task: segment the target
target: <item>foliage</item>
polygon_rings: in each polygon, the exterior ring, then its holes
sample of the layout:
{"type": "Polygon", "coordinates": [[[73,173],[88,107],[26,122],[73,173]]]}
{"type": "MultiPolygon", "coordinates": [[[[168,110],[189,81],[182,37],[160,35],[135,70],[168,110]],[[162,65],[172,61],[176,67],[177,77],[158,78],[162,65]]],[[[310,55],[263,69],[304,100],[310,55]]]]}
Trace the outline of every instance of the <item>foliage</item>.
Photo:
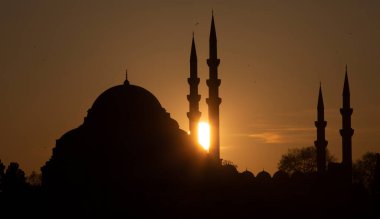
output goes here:
{"type": "Polygon", "coordinates": [[[359,182],[363,184],[366,188],[370,188],[370,186],[374,178],[376,163],[376,153],[372,152],[367,152],[359,159],[353,164],[353,178],[354,182],[359,182]]]}
{"type": "Polygon", "coordinates": [[[232,166],[237,169],[238,166],[233,163],[232,161],[228,160],[222,160],[222,165],[225,166],[232,166]]]}
{"type": "Polygon", "coordinates": [[[15,162],[11,162],[8,167],[5,173],[3,183],[3,187],[4,191],[14,192],[17,191],[21,191],[21,190],[26,188],[26,180],[24,171],[19,168],[19,164],[15,162]]]}
{"type": "Polygon", "coordinates": [[[4,191],[3,190],[4,180],[5,174],[4,170],[5,172],[5,166],[0,159],[0,192],[4,191]]]}
{"type": "Polygon", "coordinates": [[[34,186],[41,186],[41,184],[42,178],[41,173],[38,173],[34,171],[32,171],[30,175],[27,177],[27,181],[29,185],[34,186]]]}
{"type": "MultiPolygon", "coordinates": [[[[317,170],[317,164],[316,160],[317,152],[316,148],[314,146],[310,146],[308,147],[289,149],[287,153],[283,155],[282,155],[281,159],[278,164],[278,169],[285,172],[290,175],[291,175],[295,172],[308,173],[316,172],[317,170]]],[[[326,158],[327,162],[331,162],[335,160],[335,158],[329,154],[328,150],[326,148],[326,158]]]]}

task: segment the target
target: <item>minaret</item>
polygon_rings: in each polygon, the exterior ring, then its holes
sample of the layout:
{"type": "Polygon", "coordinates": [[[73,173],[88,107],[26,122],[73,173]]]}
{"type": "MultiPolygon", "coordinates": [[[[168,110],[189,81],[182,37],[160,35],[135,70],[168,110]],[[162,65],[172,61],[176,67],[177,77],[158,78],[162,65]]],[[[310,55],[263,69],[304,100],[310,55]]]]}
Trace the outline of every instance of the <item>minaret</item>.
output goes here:
{"type": "Polygon", "coordinates": [[[217,41],[214,20],[213,13],[212,15],[211,28],[210,32],[209,43],[209,59],[207,59],[207,63],[209,67],[209,78],[206,82],[209,89],[209,96],[206,100],[208,107],[208,116],[210,127],[210,143],[209,154],[219,162],[220,160],[219,123],[219,106],[221,103],[221,99],[219,96],[219,91],[218,91],[221,81],[218,77],[218,65],[220,64],[220,60],[217,56],[217,41]]]}
{"type": "Polygon", "coordinates": [[[199,110],[199,102],[201,97],[198,93],[198,87],[200,80],[198,77],[197,72],[197,57],[194,38],[194,34],[193,34],[191,50],[190,59],[190,76],[188,79],[188,83],[190,86],[190,94],[186,96],[189,102],[189,113],[188,111],[187,116],[189,119],[189,126],[190,134],[193,140],[197,142],[197,127],[201,114],[199,110]]]}
{"type": "Polygon", "coordinates": [[[354,131],[351,127],[351,115],[353,111],[353,110],[350,106],[350,94],[348,78],[347,71],[347,66],[346,64],[346,69],[344,85],[343,92],[343,106],[340,110],[340,112],[342,116],[342,129],[340,129],[340,134],[342,137],[342,164],[343,166],[346,170],[349,175],[350,179],[352,176],[352,136],[354,132],[354,131]]]}
{"type": "Polygon", "coordinates": [[[315,121],[315,126],[317,129],[317,138],[314,142],[317,152],[317,158],[316,156],[317,162],[317,172],[320,174],[326,171],[326,148],[328,143],[325,138],[325,128],[327,124],[327,123],[324,119],[324,106],[321,86],[320,84],[317,111],[317,121],[315,121]]]}

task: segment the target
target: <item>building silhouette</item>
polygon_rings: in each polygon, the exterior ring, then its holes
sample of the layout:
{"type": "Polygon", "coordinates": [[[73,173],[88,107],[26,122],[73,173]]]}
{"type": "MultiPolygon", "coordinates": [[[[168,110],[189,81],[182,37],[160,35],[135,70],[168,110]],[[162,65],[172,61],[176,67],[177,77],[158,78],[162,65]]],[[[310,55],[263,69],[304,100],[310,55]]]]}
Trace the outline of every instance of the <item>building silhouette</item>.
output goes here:
{"type": "Polygon", "coordinates": [[[178,190],[193,179],[192,172],[206,156],[204,150],[195,146],[186,132],[180,129],[178,124],[162,106],[155,96],[146,89],[132,84],[126,79],[124,83],[110,88],[102,93],[94,102],[83,122],[80,126],[66,133],[57,140],[51,157],[41,169],[42,173],[42,185],[51,200],[56,203],[52,206],[62,211],[62,206],[66,206],[67,212],[75,212],[80,210],[83,214],[89,211],[93,214],[106,214],[109,210],[114,214],[121,213],[142,214],[143,208],[151,210],[162,207],[162,212],[165,206],[160,204],[170,200],[171,194],[175,195],[178,190]],[[164,191],[168,195],[163,198],[159,195],[164,191]],[[130,212],[122,212],[127,205],[130,212]]]}
{"type": "Polygon", "coordinates": [[[209,40],[209,58],[207,59],[207,63],[209,67],[209,78],[206,82],[209,89],[209,96],[206,100],[208,107],[208,114],[210,129],[210,144],[209,153],[215,160],[220,161],[220,138],[219,133],[220,135],[219,126],[219,106],[221,103],[221,99],[219,96],[219,87],[222,81],[218,77],[218,67],[220,63],[220,59],[218,59],[217,52],[217,40],[215,26],[214,17],[212,13],[211,26],[209,40]]]}
{"type": "Polygon", "coordinates": [[[199,110],[199,102],[201,97],[198,93],[198,87],[200,80],[198,76],[197,63],[197,57],[194,36],[194,34],[193,34],[191,50],[190,59],[190,76],[187,80],[190,87],[190,94],[186,96],[189,102],[189,111],[187,114],[187,116],[189,120],[189,126],[190,134],[193,140],[196,142],[198,138],[198,134],[197,129],[198,123],[201,116],[201,112],[199,110]]]}
{"type": "Polygon", "coordinates": [[[343,105],[341,109],[340,108],[340,112],[342,116],[342,129],[340,130],[340,134],[342,137],[342,165],[343,167],[346,171],[348,175],[346,176],[350,179],[352,179],[352,137],[354,133],[354,131],[351,127],[351,117],[353,110],[350,106],[350,92],[348,78],[347,70],[347,66],[346,64],[346,69],[344,83],[343,92],[342,97],[343,95],[343,105]]]}
{"type": "Polygon", "coordinates": [[[322,88],[320,84],[319,92],[317,110],[317,121],[315,121],[315,125],[317,129],[317,139],[314,143],[315,146],[317,151],[317,171],[320,175],[326,171],[326,148],[328,143],[325,138],[325,128],[327,124],[327,123],[324,119],[324,105],[323,101],[322,88]]]}

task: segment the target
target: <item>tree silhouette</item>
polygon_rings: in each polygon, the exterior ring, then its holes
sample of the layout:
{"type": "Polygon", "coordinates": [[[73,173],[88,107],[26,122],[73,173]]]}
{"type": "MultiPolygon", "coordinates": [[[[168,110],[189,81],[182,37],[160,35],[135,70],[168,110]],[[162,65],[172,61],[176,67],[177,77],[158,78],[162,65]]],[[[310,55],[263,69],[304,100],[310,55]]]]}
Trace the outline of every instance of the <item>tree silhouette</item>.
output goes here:
{"type": "Polygon", "coordinates": [[[15,162],[11,162],[8,167],[5,173],[4,179],[3,184],[4,182],[4,191],[9,192],[19,192],[23,191],[26,187],[26,180],[24,171],[19,168],[19,164],[15,162]]]}
{"type": "MultiPolygon", "coordinates": [[[[304,174],[316,172],[317,170],[317,165],[316,160],[317,152],[315,147],[314,146],[310,146],[308,147],[289,149],[287,153],[283,155],[282,155],[281,159],[278,164],[278,169],[282,171],[283,171],[289,175],[291,175],[296,172],[304,173],[304,174]]],[[[333,156],[329,154],[328,150],[326,148],[326,158],[327,162],[330,162],[336,160],[333,156]]]]}
{"type": "Polygon", "coordinates": [[[5,176],[4,169],[5,171],[5,166],[0,159],[0,192],[4,191],[3,190],[4,180],[5,176]]]}
{"type": "Polygon", "coordinates": [[[41,179],[41,173],[37,173],[36,171],[32,171],[30,175],[27,178],[27,183],[32,186],[40,186],[41,184],[42,177],[41,179]]]}
{"type": "Polygon", "coordinates": [[[373,195],[379,197],[380,197],[380,154],[378,153],[376,153],[376,164],[373,179],[371,187],[373,195]]]}
{"type": "Polygon", "coordinates": [[[370,188],[371,184],[374,179],[375,170],[376,166],[376,157],[377,157],[376,153],[372,152],[366,152],[364,155],[353,164],[353,180],[357,182],[362,183],[366,188],[370,188]]]}

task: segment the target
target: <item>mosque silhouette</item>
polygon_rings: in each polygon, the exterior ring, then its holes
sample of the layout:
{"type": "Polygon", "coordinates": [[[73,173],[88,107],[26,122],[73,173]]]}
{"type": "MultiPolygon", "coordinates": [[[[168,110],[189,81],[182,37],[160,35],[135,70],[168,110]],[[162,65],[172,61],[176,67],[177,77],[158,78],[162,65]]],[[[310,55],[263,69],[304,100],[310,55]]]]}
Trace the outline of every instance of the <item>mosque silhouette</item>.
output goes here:
{"type": "Polygon", "coordinates": [[[207,84],[210,93],[206,101],[208,105],[208,115],[211,132],[209,154],[197,144],[197,127],[201,114],[199,107],[200,96],[198,92],[199,78],[197,72],[197,55],[193,35],[190,57],[190,76],[188,80],[191,92],[186,96],[189,103],[189,134],[179,128],[178,124],[162,106],[156,97],[146,89],[132,84],[128,81],[127,75],[124,83],[113,87],[103,92],[95,101],[80,126],[66,133],[57,141],[51,157],[42,168],[42,182],[41,191],[30,205],[29,209],[37,209],[39,216],[53,218],[80,217],[185,218],[331,218],[359,218],[368,217],[368,198],[359,186],[352,184],[352,138],[350,95],[347,71],[345,77],[343,93],[342,122],[343,126],[341,130],[343,159],[342,163],[326,163],[326,148],[328,143],[325,138],[324,106],[321,86],[319,91],[316,122],[317,138],[314,143],[317,150],[317,173],[307,175],[297,172],[290,176],[280,170],[272,176],[263,170],[256,176],[248,170],[239,173],[232,164],[222,164],[220,154],[219,127],[219,108],[221,101],[218,90],[222,82],[218,77],[218,66],[220,62],[217,53],[217,40],[214,18],[212,14],[208,59],[209,77],[207,84]]]}

